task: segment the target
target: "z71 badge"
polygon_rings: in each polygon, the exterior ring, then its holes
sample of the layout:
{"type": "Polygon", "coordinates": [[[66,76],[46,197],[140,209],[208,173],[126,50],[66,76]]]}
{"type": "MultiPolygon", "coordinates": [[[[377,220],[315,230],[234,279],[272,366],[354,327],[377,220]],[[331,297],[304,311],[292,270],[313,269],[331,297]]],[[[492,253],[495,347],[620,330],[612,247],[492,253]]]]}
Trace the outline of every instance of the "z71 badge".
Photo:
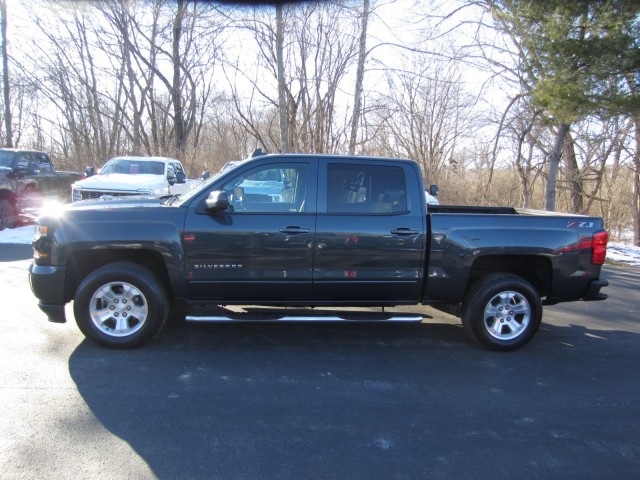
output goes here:
{"type": "Polygon", "coordinates": [[[568,228],[593,228],[594,226],[594,222],[590,221],[569,221],[567,225],[568,228]]]}

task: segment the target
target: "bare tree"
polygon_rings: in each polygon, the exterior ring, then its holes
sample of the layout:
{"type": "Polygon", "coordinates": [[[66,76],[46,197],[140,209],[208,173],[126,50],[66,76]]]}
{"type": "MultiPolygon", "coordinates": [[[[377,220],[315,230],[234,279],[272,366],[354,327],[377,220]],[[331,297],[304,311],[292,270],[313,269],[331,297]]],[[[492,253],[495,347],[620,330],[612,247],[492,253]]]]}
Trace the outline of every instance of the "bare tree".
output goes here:
{"type": "MultiPolygon", "coordinates": [[[[134,34],[136,26],[136,13],[131,9],[135,6],[129,2],[111,0],[102,2],[96,5],[107,22],[100,35],[103,40],[101,47],[110,57],[116,59],[114,67],[122,80],[122,88],[118,90],[117,96],[112,99],[115,107],[114,123],[122,124],[124,134],[130,139],[130,153],[135,154],[151,153],[157,150],[152,145],[158,145],[149,139],[149,133],[145,130],[143,114],[148,103],[153,84],[152,73],[138,62],[135,56],[137,39],[134,34]]],[[[108,156],[113,156],[114,139],[113,134],[110,138],[108,156]]],[[[157,19],[160,11],[155,7],[152,11],[152,18],[157,19]]],[[[150,38],[155,38],[153,29],[150,38]]],[[[153,21],[153,26],[157,25],[157,21],[153,21]]]]}
{"type": "Polygon", "coordinates": [[[0,24],[3,73],[4,116],[5,130],[5,145],[8,147],[13,147],[12,118],[9,72],[9,61],[7,49],[7,9],[6,0],[0,0],[0,24]]]}
{"type": "Polygon", "coordinates": [[[610,121],[594,119],[590,121],[584,121],[577,124],[576,134],[568,134],[564,144],[563,158],[565,167],[564,176],[564,181],[560,182],[559,188],[568,191],[569,199],[568,210],[575,213],[584,214],[588,212],[596,198],[608,203],[616,201],[603,191],[603,181],[611,158],[615,156],[613,175],[617,174],[615,165],[619,164],[623,139],[626,134],[620,125],[619,118],[615,118],[610,121]]]}
{"type": "MultiPolygon", "coordinates": [[[[287,41],[283,52],[286,68],[285,74],[279,76],[286,79],[285,86],[288,139],[287,150],[305,152],[332,152],[340,150],[345,143],[346,125],[342,126],[337,120],[340,110],[338,99],[350,69],[356,59],[357,43],[357,19],[352,9],[343,8],[340,2],[289,5],[283,9],[283,19],[287,34],[287,41]]],[[[257,60],[249,65],[243,64],[240,58],[229,58],[227,64],[229,82],[238,116],[260,144],[268,149],[280,149],[280,132],[262,128],[267,125],[277,128],[278,122],[273,123],[272,112],[279,112],[277,45],[277,20],[265,9],[253,9],[250,16],[239,18],[236,24],[240,32],[251,36],[259,53],[257,60]]]]}
{"type": "MultiPolygon", "coordinates": [[[[167,14],[166,4],[161,0],[157,0],[154,7],[155,15],[151,26],[144,25],[139,21],[135,21],[136,35],[146,42],[146,49],[141,48],[139,43],[132,46],[132,51],[138,61],[153,73],[152,80],[157,79],[167,90],[171,114],[158,100],[163,98],[152,94],[148,112],[155,119],[159,109],[166,115],[170,114],[174,143],[172,151],[178,158],[184,158],[189,139],[196,125],[198,118],[202,118],[202,109],[207,108],[209,97],[199,97],[199,93],[212,91],[202,86],[205,79],[211,77],[203,72],[210,70],[215,63],[218,37],[223,25],[215,20],[219,9],[214,5],[185,0],[178,0],[163,26],[157,26],[163,17],[160,12],[167,14]],[[164,73],[163,61],[168,62],[172,73],[170,77],[164,73]]],[[[163,128],[156,118],[154,128],[155,135],[163,128]]]]}
{"type": "MultiPolygon", "coordinates": [[[[542,173],[545,156],[540,144],[544,142],[541,138],[546,130],[539,127],[538,118],[540,111],[532,111],[526,101],[522,102],[519,108],[512,112],[513,114],[502,128],[506,136],[512,136],[513,154],[508,155],[512,158],[513,164],[520,180],[521,188],[522,204],[523,208],[530,208],[532,204],[532,190],[533,186],[542,173]]],[[[485,188],[485,199],[488,190],[485,188]]],[[[495,159],[495,152],[492,157],[495,159]]]]}
{"type": "Polygon", "coordinates": [[[463,139],[470,138],[475,128],[470,110],[475,100],[462,88],[459,75],[454,65],[440,64],[428,60],[422,56],[416,56],[412,64],[403,70],[388,73],[386,92],[380,102],[387,105],[387,109],[377,113],[392,139],[395,150],[403,156],[415,159],[420,165],[425,177],[431,182],[437,182],[445,170],[456,163],[457,148],[463,143],[463,139]]]}
{"type": "Polygon", "coordinates": [[[30,79],[31,84],[36,86],[43,110],[53,109],[59,116],[58,133],[50,138],[67,158],[74,158],[77,167],[104,161],[119,135],[119,115],[114,115],[114,102],[110,101],[112,94],[117,94],[121,87],[121,79],[109,68],[104,66],[104,55],[96,43],[96,39],[102,37],[96,29],[96,11],[90,7],[74,3],[57,3],[42,6],[34,15],[33,21],[39,32],[37,42],[32,38],[24,38],[20,66],[22,75],[30,79]]]}
{"type": "Polygon", "coordinates": [[[25,48],[22,69],[39,88],[39,93],[62,115],[61,134],[55,137],[61,149],[84,163],[102,162],[107,157],[121,153],[175,155],[184,160],[190,140],[197,139],[214,91],[213,74],[218,36],[221,30],[217,6],[184,0],[172,5],[161,0],[150,3],[134,3],[123,0],[107,0],[98,3],[56,2],[41,8],[33,18],[46,42],[32,43],[31,48],[25,48]]]}

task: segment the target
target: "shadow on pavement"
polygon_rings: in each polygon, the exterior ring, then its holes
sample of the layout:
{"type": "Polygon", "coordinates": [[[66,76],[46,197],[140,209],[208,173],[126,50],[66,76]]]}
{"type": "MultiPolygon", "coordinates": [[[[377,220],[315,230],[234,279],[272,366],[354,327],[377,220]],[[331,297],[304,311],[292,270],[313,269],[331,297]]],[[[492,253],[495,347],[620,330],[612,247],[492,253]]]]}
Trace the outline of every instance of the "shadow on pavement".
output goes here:
{"type": "Polygon", "coordinates": [[[159,339],[138,350],[105,351],[84,340],[69,358],[69,369],[77,388],[97,419],[113,434],[124,440],[145,460],[158,478],[270,479],[275,478],[469,478],[627,477],[640,469],[640,412],[638,375],[628,376],[640,364],[640,335],[621,331],[593,331],[574,325],[563,327],[545,325],[531,344],[513,353],[496,353],[480,349],[469,342],[460,325],[440,323],[402,325],[386,324],[222,324],[187,325],[174,321],[159,339]]]}

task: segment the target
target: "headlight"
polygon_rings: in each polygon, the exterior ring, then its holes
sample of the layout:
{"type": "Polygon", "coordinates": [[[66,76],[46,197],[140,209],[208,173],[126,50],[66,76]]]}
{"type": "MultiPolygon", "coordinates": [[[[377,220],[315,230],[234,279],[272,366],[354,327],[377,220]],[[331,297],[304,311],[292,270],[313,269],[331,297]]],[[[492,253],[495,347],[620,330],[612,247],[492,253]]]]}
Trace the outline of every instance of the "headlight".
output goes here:
{"type": "Polygon", "coordinates": [[[52,246],[52,241],[49,227],[45,225],[38,225],[32,243],[34,254],[34,260],[37,265],[46,265],[50,263],[50,257],[52,246]]]}
{"type": "Polygon", "coordinates": [[[73,202],[77,201],[81,201],[83,199],[82,196],[82,187],[73,187],[72,190],[72,200],[73,202]]]}

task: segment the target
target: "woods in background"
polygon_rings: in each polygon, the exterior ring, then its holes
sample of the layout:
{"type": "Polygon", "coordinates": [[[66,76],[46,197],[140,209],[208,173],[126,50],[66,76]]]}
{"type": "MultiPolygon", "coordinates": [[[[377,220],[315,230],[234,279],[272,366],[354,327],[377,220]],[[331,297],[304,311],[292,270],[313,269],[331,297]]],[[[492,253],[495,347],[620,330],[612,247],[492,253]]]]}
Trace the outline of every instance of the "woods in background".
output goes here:
{"type": "Polygon", "coordinates": [[[246,157],[257,146],[271,152],[348,153],[412,158],[419,164],[429,183],[439,183],[442,203],[505,205],[601,215],[614,236],[633,229],[635,245],[640,245],[640,9],[635,1],[573,1],[461,0],[456,2],[338,1],[252,6],[178,0],[77,2],[49,1],[10,3],[0,0],[2,19],[3,91],[1,144],[46,150],[61,168],[83,171],[86,165],[100,166],[110,157],[125,154],[173,156],[183,161],[194,177],[204,170],[215,171],[229,160],[246,157]]]}

